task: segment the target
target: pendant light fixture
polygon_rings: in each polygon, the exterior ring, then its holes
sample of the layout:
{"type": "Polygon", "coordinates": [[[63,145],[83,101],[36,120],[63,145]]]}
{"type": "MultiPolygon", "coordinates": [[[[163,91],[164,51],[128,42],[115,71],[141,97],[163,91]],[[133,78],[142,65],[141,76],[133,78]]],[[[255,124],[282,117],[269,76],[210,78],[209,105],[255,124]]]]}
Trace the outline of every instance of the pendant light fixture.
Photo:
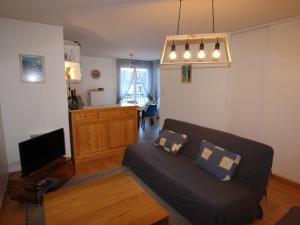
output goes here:
{"type": "MultiPolygon", "coordinates": [[[[176,60],[177,56],[176,52],[176,48],[174,40],[173,41],[171,48],[171,51],[169,55],[169,59],[173,61],[176,60]]],[[[180,2],[178,15],[177,28],[177,37],[179,34],[179,28],[180,24],[181,12],[182,0],[179,0],[180,2]]]]}
{"type": "Polygon", "coordinates": [[[171,61],[176,60],[177,56],[176,51],[176,47],[174,41],[173,42],[171,47],[171,51],[169,55],[170,60],[173,60],[171,61]]]}
{"type": "Polygon", "coordinates": [[[191,64],[208,64],[208,66],[230,66],[231,60],[228,37],[226,33],[215,33],[215,9],[214,0],[211,0],[212,24],[212,33],[208,34],[193,34],[179,35],[180,22],[181,16],[182,0],[179,0],[179,6],[177,26],[177,31],[176,35],[172,36],[167,36],[165,42],[162,53],[161,61],[161,65],[184,64],[188,63],[191,64]],[[209,49],[212,49],[209,55],[212,57],[207,57],[209,49]],[[169,53],[166,55],[166,51],[169,53]]]}
{"type": "Polygon", "coordinates": [[[217,43],[215,44],[215,48],[212,54],[213,59],[215,60],[219,60],[219,59],[221,56],[220,48],[220,44],[218,40],[218,37],[217,39],[217,43]]]}
{"type": "Polygon", "coordinates": [[[185,51],[183,55],[183,57],[185,60],[189,60],[191,57],[191,52],[190,54],[188,39],[187,40],[187,41],[185,45],[185,51]]]}
{"type": "Polygon", "coordinates": [[[199,60],[204,60],[206,56],[206,54],[204,50],[204,46],[203,39],[202,39],[199,47],[199,51],[197,56],[199,60]]]}
{"type": "Polygon", "coordinates": [[[130,53],[130,72],[133,73],[134,72],[133,63],[133,53],[130,53]]]}
{"type": "MultiPolygon", "coordinates": [[[[215,45],[215,48],[212,54],[213,60],[218,61],[221,56],[220,48],[220,44],[217,36],[217,41],[215,45]]],[[[212,21],[213,19],[212,24],[212,32],[215,33],[215,15],[214,4],[214,0],[212,0],[212,21]]]]}

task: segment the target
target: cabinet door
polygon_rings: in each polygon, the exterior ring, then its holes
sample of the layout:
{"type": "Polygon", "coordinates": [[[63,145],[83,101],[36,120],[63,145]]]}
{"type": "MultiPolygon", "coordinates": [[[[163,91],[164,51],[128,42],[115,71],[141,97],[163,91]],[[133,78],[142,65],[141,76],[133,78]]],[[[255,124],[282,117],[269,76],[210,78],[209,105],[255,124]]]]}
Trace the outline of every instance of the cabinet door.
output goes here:
{"type": "Polygon", "coordinates": [[[84,123],[80,124],[77,124],[76,129],[76,155],[80,156],[85,155],[86,155],[97,152],[98,146],[98,125],[96,124],[89,124],[84,123]]]}
{"type": "Polygon", "coordinates": [[[76,132],[77,146],[76,153],[80,156],[87,155],[98,152],[102,152],[108,150],[110,146],[109,129],[109,127],[107,123],[88,124],[89,123],[83,124],[78,124],[77,127],[76,132]]]}
{"type": "Polygon", "coordinates": [[[97,135],[98,141],[98,151],[102,152],[105,151],[109,150],[110,146],[110,141],[109,128],[109,124],[107,123],[99,123],[98,126],[98,137],[97,135]]]}
{"type": "Polygon", "coordinates": [[[132,119],[127,119],[116,121],[111,122],[110,125],[110,147],[113,148],[127,145],[136,143],[137,139],[137,127],[136,118],[130,118],[132,119]]]}
{"type": "Polygon", "coordinates": [[[126,145],[126,122],[121,120],[117,121],[113,121],[109,123],[110,133],[110,147],[113,148],[114,148],[126,145]]]}
{"type": "Polygon", "coordinates": [[[135,144],[137,141],[137,120],[135,116],[134,118],[128,119],[125,121],[126,125],[126,145],[131,144],[135,144]]]}

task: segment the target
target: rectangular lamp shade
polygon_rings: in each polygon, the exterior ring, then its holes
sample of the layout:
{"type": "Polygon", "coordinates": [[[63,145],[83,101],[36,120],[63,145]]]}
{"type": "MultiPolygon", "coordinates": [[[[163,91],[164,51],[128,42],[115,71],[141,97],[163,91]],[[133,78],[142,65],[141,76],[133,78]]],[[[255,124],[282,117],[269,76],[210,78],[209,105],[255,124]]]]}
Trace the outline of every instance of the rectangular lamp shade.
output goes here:
{"type": "Polygon", "coordinates": [[[230,53],[228,35],[225,33],[213,33],[209,34],[203,34],[181,35],[167,36],[165,40],[164,46],[162,51],[161,60],[160,62],[162,66],[170,65],[175,65],[196,64],[200,67],[229,67],[231,62],[231,57],[230,53]],[[217,60],[213,58],[212,53],[214,52],[217,39],[220,45],[219,50],[221,54],[220,58],[217,60]],[[205,58],[201,59],[198,58],[198,53],[200,49],[200,45],[201,41],[204,43],[205,58]],[[188,41],[189,46],[189,50],[192,56],[188,60],[183,57],[185,50],[185,46],[188,41]],[[173,41],[175,45],[176,59],[170,59],[169,55],[172,49],[173,41]]]}

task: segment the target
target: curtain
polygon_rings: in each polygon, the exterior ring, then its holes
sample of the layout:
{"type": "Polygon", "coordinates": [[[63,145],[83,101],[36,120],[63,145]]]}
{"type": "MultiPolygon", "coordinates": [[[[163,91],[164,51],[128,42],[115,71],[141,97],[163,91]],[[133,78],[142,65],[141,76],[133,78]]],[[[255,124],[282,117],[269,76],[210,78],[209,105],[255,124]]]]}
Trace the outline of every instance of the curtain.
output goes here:
{"type": "Polygon", "coordinates": [[[120,102],[126,95],[134,78],[133,73],[135,71],[128,71],[121,68],[130,68],[130,63],[124,61],[118,60],[117,61],[117,91],[118,89],[117,96],[117,103],[121,103],[120,102]]]}
{"type": "MultiPolygon", "coordinates": [[[[142,61],[132,60],[132,65],[130,60],[125,60],[119,59],[117,60],[118,88],[118,92],[117,97],[118,95],[117,103],[119,103],[126,97],[129,92],[131,93],[133,84],[137,86],[142,86],[143,91],[142,91],[146,98],[151,98],[157,101],[159,97],[159,87],[156,86],[159,85],[159,70],[159,62],[157,61],[151,62],[153,61],[142,61]],[[131,64],[133,68],[134,71],[130,72],[131,64]]],[[[136,96],[136,86],[135,89],[135,98],[136,96]]]]}
{"type": "Polygon", "coordinates": [[[152,74],[153,70],[152,65],[151,63],[145,64],[147,63],[145,63],[136,65],[135,66],[137,74],[138,78],[139,77],[144,90],[148,98],[151,97],[153,97],[152,90],[153,89],[152,82],[152,74]]]}
{"type": "Polygon", "coordinates": [[[152,87],[154,100],[158,103],[158,107],[159,107],[160,99],[160,61],[158,60],[154,61],[153,62],[153,72],[152,87]]]}

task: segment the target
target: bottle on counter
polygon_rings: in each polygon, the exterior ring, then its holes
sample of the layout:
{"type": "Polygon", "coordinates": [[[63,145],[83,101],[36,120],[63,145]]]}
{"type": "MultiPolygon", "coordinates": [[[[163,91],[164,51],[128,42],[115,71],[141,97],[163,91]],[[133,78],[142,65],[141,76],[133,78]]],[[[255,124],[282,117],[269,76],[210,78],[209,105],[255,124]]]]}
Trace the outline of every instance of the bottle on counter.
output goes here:
{"type": "Polygon", "coordinates": [[[71,97],[69,101],[69,108],[72,109],[77,109],[79,108],[79,104],[76,94],[76,89],[72,89],[74,90],[71,90],[71,97]]]}

